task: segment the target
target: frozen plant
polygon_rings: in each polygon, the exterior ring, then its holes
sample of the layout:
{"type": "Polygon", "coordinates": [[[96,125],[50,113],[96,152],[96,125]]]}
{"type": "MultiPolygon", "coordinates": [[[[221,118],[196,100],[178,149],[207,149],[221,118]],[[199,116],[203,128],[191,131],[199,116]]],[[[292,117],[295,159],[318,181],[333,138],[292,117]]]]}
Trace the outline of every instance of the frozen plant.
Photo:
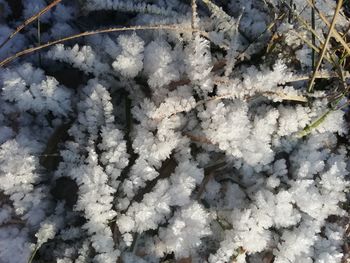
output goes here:
{"type": "Polygon", "coordinates": [[[307,24],[312,15],[309,1],[290,1],[214,0],[185,1],[181,0],[114,0],[58,1],[33,23],[26,22],[24,28],[6,43],[7,37],[28,18],[47,6],[49,1],[0,0],[0,41],[6,41],[0,48],[0,235],[0,262],[60,262],[143,263],[188,262],[227,263],[231,262],[322,263],[343,263],[349,255],[347,239],[349,220],[349,133],[348,84],[346,33],[349,13],[346,5],[339,13],[332,39],[329,43],[312,93],[307,92],[308,81],[313,69],[311,43],[314,50],[322,50],[328,27],[323,21],[332,18],[336,2],[329,0],[316,1],[314,42],[307,24]],[[63,39],[58,39],[83,31],[88,32],[63,39]],[[12,59],[4,59],[27,47],[12,59]]]}

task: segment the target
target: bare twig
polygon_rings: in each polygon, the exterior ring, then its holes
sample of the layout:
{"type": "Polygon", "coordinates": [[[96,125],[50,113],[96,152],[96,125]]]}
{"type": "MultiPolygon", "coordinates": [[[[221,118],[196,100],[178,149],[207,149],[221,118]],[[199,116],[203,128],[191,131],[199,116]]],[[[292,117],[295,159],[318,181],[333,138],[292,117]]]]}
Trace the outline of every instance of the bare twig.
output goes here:
{"type": "Polygon", "coordinates": [[[321,65],[323,58],[326,53],[328,44],[332,35],[332,34],[335,24],[337,16],[342,6],[343,2],[343,0],[339,0],[336,7],[331,24],[329,28],[329,31],[326,39],[323,46],[320,56],[316,65],[311,79],[308,85],[308,89],[307,87],[308,92],[312,92],[313,90],[314,80],[315,82],[317,72],[319,68],[321,65]]]}
{"type": "Polygon", "coordinates": [[[115,28],[101,29],[92,31],[88,31],[73,35],[60,39],[49,42],[39,46],[26,49],[19,52],[14,55],[7,58],[0,62],[0,68],[6,65],[15,59],[34,52],[60,43],[79,38],[99,34],[117,32],[125,31],[148,30],[170,30],[184,32],[194,32],[192,31],[198,32],[202,35],[207,36],[207,33],[199,30],[194,30],[191,28],[181,27],[181,25],[175,24],[167,24],[163,25],[139,26],[124,27],[120,28],[115,28]]]}
{"type": "Polygon", "coordinates": [[[9,35],[0,45],[0,49],[18,33],[25,27],[37,19],[48,11],[62,1],[63,0],[54,0],[53,2],[28,19],[22,24],[16,28],[16,30],[9,35]]]}

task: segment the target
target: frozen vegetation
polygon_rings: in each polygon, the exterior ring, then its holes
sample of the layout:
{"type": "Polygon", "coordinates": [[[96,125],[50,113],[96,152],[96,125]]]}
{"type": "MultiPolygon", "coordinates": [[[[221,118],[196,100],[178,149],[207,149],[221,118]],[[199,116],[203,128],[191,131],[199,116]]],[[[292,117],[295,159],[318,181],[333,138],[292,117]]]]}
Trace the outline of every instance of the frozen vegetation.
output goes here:
{"type": "MultiPolygon", "coordinates": [[[[0,61],[28,48],[86,31],[114,28],[124,28],[110,33],[91,34],[55,44],[15,59],[0,67],[0,263],[46,262],[147,263],[175,262],[240,263],[335,263],[348,262],[349,252],[349,113],[348,100],[349,82],[347,50],[335,35],[329,42],[312,92],[307,91],[309,80],[327,37],[332,19],[337,5],[334,0],[316,0],[313,30],[311,1],[253,0],[197,0],[61,0],[36,21],[26,26],[0,49],[0,61]]],[[[18,26],[52,2],[43,0],[0,0],[0,42],[4,41],[18,26]]],[[[349,39],[348,1],[337,15],[334,31],[347,43],[349,39]]]]}

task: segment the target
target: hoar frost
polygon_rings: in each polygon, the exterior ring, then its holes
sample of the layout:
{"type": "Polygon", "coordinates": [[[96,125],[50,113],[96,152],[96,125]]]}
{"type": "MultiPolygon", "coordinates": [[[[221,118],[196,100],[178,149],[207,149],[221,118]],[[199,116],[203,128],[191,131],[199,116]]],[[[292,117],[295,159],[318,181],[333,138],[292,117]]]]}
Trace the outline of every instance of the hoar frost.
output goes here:
{"type": "MultiPolygon", "coordinates": [[[[309,38],[310,34],[293,16],[294,11],[305,21],[310,21],[311,9],[305,1],[294,1],[290,17],[286,16],[280,1],[212,1],[206,0],[191,6],[188,1],[173,0],[165,1],[88,0],[84,1],[62,1],[39,18],[40,32],[36,22],[28,25],[0,49],[0,58],[5,58],[23,49],[75,33],[109,27],[121,27],[119,32],[91,35],[53,45],[37,54],[17,58],[0,70],[0,262],[23,263],[32,258],[33,262],[111,262],[209,262],[343,263],[350,252],[345,250],[348,220],[349,162],[349,114],[346,97],[338,104],[333,100],[342,87],[326,62],[319,73],[328,77],[322,83],[322,91],[306,92],[308,78],[313,69],[310,48],[297,35],[309,38]],[[156,30],[126,30],[130,26],[153,26],[156,30]]],[[[46,1],[15,1],[22,4],[14,9],[11,1],[0,0],[0,42],[4,39],[21,23],[47,5],[46,1]]],[[[335,5],[333,0],[321,0],[315,4],[330,22],[335,5]]],[[[346,15],[342,10],[336,25],[337,32],[345,32],[348,23],[346,15]]],[[[316,14],[316,31],[322,42],[328,29],[316,14]]],[[[327,48],[340,48],[331,40],[327,48]]]]}

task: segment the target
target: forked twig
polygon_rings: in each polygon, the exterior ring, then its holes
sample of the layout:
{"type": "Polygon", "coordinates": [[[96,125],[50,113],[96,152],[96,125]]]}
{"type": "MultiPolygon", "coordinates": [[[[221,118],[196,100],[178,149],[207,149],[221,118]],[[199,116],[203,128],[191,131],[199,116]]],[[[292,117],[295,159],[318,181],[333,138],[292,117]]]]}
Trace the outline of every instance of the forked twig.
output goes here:
{"type": "Polygon", "coordinates": [[[332,35],[333,29],[334,29],[337,16],[342,6],[343,2],[343,0],[338,0],[338,1],[332,20],[325,42],[324,42],[320,56],[316,65],[311,79],[308,85],[308,89],[307,87],[308,92],[312,92],[313,91],[313,87],[316,77],[317,72],[323,60],[323,58],[326,53],[328,44],[332,35]]]}
{"type": "Polygon", "coordinates": [[[25,27],[37,19],[48,11],[62,1],[63,0],[54,0],[53,2],[44,8],[40,10],[40,11],[29,18],[22,24],[16,28],[16,30],[9,35],[0,45],[0,49],[8,42],[18,33],[25,27]]]}

